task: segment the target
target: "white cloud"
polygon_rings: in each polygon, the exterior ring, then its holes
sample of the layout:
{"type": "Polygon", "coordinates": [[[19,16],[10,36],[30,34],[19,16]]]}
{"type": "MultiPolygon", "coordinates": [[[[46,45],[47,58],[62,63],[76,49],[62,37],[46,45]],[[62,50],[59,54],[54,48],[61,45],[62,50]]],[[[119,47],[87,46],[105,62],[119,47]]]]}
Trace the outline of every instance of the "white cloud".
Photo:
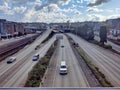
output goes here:
{"type": "Polygon", "coordinates": [[[73,9],[74,8],[70,8],[66,9],[59,9],[59,13],[60,12],[68,14],[72,14],[74,17],[74,15],[78,15],[82,14],[80,11],[75,8],[73,9]]]}
{"type": "MultiPolygon", "coordinates": [[[[77,16],[81,14],[80,10],[79,12],[75,7],[77,7],[73,4],[71,8],[66,9],[62,9],[57,6],[59,5],[52,3],[54,4],[49,4],[48,6],[43,8],[42,10],[38,11],[36,11],[34,7],[37,5],[43,4],[37,0],[32,4],[32,2],[26,2],[28,3],[26,4],[31,6],[31,8],[28,8],[24,6],[15,6],[12,8],[10,8],[7,2],[2,6],[0,6],[0,11],[1,9],[3,10],[5,14],[10,15],[14,15],[15,17],[16,13],[18,13],[22,15],[21,21],[28,22],[36,22],[34,21],[41,22],[48,22],[46,23],[51,22],[59,22],[68,21],[70,19],[68,15],[67,17],[67,14],[71,14],[71,12],[74,16],[75,17],[71,19],[73,20],[71,21],[74,21],[78,19],[78,16],[76,19],[75,16],[77,16]]],[[[66,0],[66,3],[65,1],[64,5],[68,3],[69,1],[70,0],[66,0]]],[[[61,4],[64,2],[60,2],[61,4]]],[[[23,2],[18,2],[21,3],[23,2]]]]}
{"type": "Polygon", "coordinates": [[[84,8],[84,6],[77,6],[80,8],[84,8]]]}
{"type": "Polygon", "coordinates": [[[89,14],[88,13],[87,18],[88,16],[87,21],[105,21],[106,20],[106,16],[98,14],[89,14]]]}
{"type": "MultiPolygon", "coordinates": [[[[47,13],[43,11],[48,8],[43,8],[45,9],[41,11],[37,11],[33,8],[29,10],[27,10],[27,11],[24,15],[24,19],[23,17],[22,21],[27,22],[36,22],[34,21],[39,22],[48,22],[46,23],[55,22],[59,22],[63,21],[63,18],[67,18],[67,16],[61,12],[47,12],[47,13]]],[[[54,7],[54,4],[53,5],[54,7]]]]}
{"type": "Polygon", "coordinates": [[[51,12],[56,11],[60,8],[55,4],[50,4],[48,7],[48,12],[51,12]]]}
{"type": "Polygon", "coordinates": [[[78,3],[81,3],[81,1],[79,0],[75,1],[78,3]]]}
{"type": "Polygon", "coordinates": [[[0,11],[4,12],[5,14],[12,15],[14,14],[10,7],[9,8],[8,3],[4,2],[4,4],[0,6],[0,11]]]}
{"type": "Polygon", "coordinates": [[[9,3],[13,3],[17,5],[20,5],[25,4],[29,1],[27,0],[1,0],[4,2],[9,3]]]}
{"type": "Polygon", "coordinates": [[[73,9],[77,7],[78,6],[74,4],[73,3],[71,8],[73,9]]]}
{"type": "Polygon", "coordinates": [[[14,7],[12,10],[13,12],[18,13],[24,13],[25,12],[27,8],[22,6],[18,7],[14,7]]]}
{"type": "Polygon", "coordinates": [[[111,14],[113,15],[109,15],[107,19],[119,18],[120,18],[120,14],[111,14]]]}
{"type": "Polygon", "coordinates": [[[33,7],[32,9],[28,9],[26,13],[24,14],[24,18],[21,20],[27,22],[34,20],[34,22],[36,17],[36,13],[33,7]]]}
{"type": "Polygon", "coordinates": [[[21,7],[23,6],[19,7],[15,7],[12,9],[10,9],[4,6],[0,6],[0,10],[4,12],[5,14],[10,15],[15,15],[13,14],[17,13],[21,14],[25,12],[26,8],[27,7],[21,7]]]}
{"type": "Polygon", "coordinates": [[[34,2],[27,2],[27,5],[33,6],[40,5],[38,6],[42,5],[42,1],[38,0],[34,0],[34,2]]]}
{"type": "Polygon", "coordinates": [[[47,0],[45,4],[40,5],[36,5],[35,8],[35,10],[40,10],[44,8],[44,7],[48,7],[52,4],[56,4],[58,7],[61,6],[69,4],[69,2],[72,0],[47,0]]]}
{"type": "Polygon", "coordinates": [[[11,8],[6,1],[5,3],[4,1],[4,4],[0,6],[0,10],[4,12],[5,14],[9,15],[13,15],[17,13],[20,13],[18,14],[23,13],[24,13],[27,8],[28,7],[19,6],[21,7],[15,7],[11,8]]]}
{"type": "Polygon", "coordinates": [[[104,13],[102,14],[107,13],[105,14],[111,13],[115,13],[116,10],[114,9],[100,9],[96,7],[88,7],[86,11],[92,13],[104,13]]]}
{"type": "Polygon", "coordinates": [[[96,8],[97,7],[88,7],[86,11],[89,12],[103,12],[104,10],[96,8]]]}
{"type": "Polygon", "coordinates": [[[28,22],[34,22],[32,21],[43,22],[56,22],[67,21],[69,20],[73,22],[79,21],[83,21],[87,20],[89,21],[91,20],[96,21],[100,21],[105,20],[111,18],[120,17],[120,8],[112,8],[111,6],[111,9],[100,7],[95,7],[97,6],[91,7],[85,7],[83,3],[94,3],[96,1],[100,1],[98,0],[45,0],[42,2],[43,0],[1,0],[0,11],[2,18],[5,14],[5,18],[10,20],[12,21],[16,20],[20,20],[28,22]],[[64,5],[67,5],[67,8],[65,8],[64,5]],[[71,3],[70,6],[67,4],[71,3]],[[10,18],[13,16],[15,18],[10,18]],[[63,7],[61,7],[62,5],[63,7]],[[19,18],[21,19],[18,19],[19,18]]]}

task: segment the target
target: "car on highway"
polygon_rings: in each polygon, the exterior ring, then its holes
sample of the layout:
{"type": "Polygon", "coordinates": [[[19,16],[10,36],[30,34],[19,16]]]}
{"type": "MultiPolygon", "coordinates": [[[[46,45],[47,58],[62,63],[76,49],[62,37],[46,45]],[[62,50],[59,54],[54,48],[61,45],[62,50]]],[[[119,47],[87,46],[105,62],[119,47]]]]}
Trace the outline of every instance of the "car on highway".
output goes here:
{"type": "Polygon", "coordinates": [[[16,57],[11,57],[9,58],[8,58],[7,62],[8,64],[14,62],[16,59],[16,57]]]}
{"type": "Polygon", "coordinates": [[[75,43],[74,41],[73,45],[77,47],[78,47],[78,43],[75,43]]]}
{"type": "Polygon", "coordinates": [[[61,45],[62,49],[64,46],[65,45],[61,45]]]}
{"type": "Polygon", "coordinates": [[[32,59],[33,61],[37,61],[39,58],[39,54],[35,54],[32,59]]]}
{"type": "Polygon", "coordinates": [[[64,75],[62,74],[67,74],[67,66],[65,61],[61,61],[60,67],[59,74],[64,75]]]}

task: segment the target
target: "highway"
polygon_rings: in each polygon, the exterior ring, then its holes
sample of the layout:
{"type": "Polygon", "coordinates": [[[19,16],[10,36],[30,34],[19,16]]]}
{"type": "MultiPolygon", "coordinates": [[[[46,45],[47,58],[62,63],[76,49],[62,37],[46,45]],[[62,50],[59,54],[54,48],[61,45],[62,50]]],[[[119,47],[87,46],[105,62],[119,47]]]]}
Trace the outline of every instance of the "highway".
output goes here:
{"type": "Polygon", "coordinates": [[[37,62],[33,62],[32,60],[32,56],[36,53],[39,53],[41,58],[42,57],[43,57],[51,45],[55,40],[55,35],[52,39],[48,40],[50,41],[48,42],[38,50],[35,51],[34,48],[35,50],[36,45],[40,44],[49,34],[51,31],[52,30],[48,30],[44,33],[43,34],[43,35],[37,38],[32,44],[27,46],[21,50],[17,53],[12,56],[14,56],[18,59],[17,60],[11,64],[7,64],[6,61],[7,60],[2,60],[4,61],[0,62],[0,87],[23,87],[25,83],[25,81],[27,78],[28,73],[36,63],[37,62]]]}
{"type": "Polygon", "coordinates": [[[72,49],[69,42],[68,41],[68,40],[65,35],[64,38],[60,40],[59,45],[58,45],[56,50],[54,54],[51,59],[50,63],[48,67],[49,67],[46,72],[42,82],[44,84],[41,84],[41,87],[90,87],[90,86],[83,72],[73,51],[72,50],[72,49]],[[59,73],[60,63],[63,59],[64,62],[65,60],[68,68],[68,74],[66,75],[60,75],[59,73]],[[64,46],[62,49],[61,45],[65,45],[64,46]]]}
{"type": "Polygon", "coordinates": [[[113,86],[118,87],[120,87],[120,55],[117,54],[105,49],[93,44],[86,41],[79,37],[72,34],[68,34],[69,36],[73,38],[74,41],[78,43],[81,48],[82,48],[92,61],[92,63],[98,67],[101,72],[105,75],[109,82],[111,82],[113,86]]]}
{"type": "MultiPolygon", "coordinates": [[[[59,40],[59,43],[50,61],[50,63],[41,84],[40,83],[40,87],[91,87],[87,77],[86,76],[72,48],[66,36],[62,34],[64,38],[59,40]],[[68,69],[68,74],[66,75],[61,75],[59,74],[60,62],[63,61],[61,60],[66,61],[68,69]],[[60,46],[64,45],[64,47],[63,48],[60,46]]],[[[35,50],[35,47],[41,43],[49,34],[51,31],[52,30],[48,30],[45,32],[35,40],[32,44],[28,45],[12,56],[14,56],[18,59],[16,61],[10,64],[7,64],[5,59],[1,62],[0,63],[0,87],[24,87],[28,74],[28,73],[37,62],[38,61],[32,61],[32,58],[34,54],[38,53],[40,54],[40,58],[44,56],[50,47],[56,39],[56,35],[55,35],[47,42],[43,45],[41,46],[39,50],[35,50]]],[[[93,44],[86,41],[79,37],[72,34],[68,34],[69,36],[73,38],[74,41],[78,43],[81,48],[82,48],[92,61],[92,63],[96,65],[102,73],[104,73],[107,79],[116,87],[120,87],[120,56],[117,54],[105,49],[93,44]]]]}
{"type": "MultiPolygon", "coordinates": [[[[111,42],[112,41],[107,40],[107,43],[104,44],[111,45],[114,50],[120,53],[120,46],[111,42]]],[[[97,36],[95,36],[94,39],[98,41],[100,41],[100,38],[97,36]]]]}

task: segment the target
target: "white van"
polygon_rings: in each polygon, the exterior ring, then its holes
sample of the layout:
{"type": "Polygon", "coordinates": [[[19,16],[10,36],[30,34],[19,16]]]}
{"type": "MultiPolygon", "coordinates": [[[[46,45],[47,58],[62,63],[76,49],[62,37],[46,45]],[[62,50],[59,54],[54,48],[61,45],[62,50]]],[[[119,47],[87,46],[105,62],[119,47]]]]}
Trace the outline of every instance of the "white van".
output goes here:
{"type": "Polygon", "coordinates": [[[59,74],[67,74],[67,66],[65,61],[61,61],[59,74]]]}

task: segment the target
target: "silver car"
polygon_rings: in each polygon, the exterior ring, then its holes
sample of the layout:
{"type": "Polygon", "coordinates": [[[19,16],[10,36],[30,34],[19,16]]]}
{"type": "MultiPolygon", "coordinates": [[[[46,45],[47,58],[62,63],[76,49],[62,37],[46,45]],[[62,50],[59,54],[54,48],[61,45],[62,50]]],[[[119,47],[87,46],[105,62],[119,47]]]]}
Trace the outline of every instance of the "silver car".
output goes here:
{"type": "Polygon", "coordinates": [[[15,61],[16,59],[16,57],[10,57],[9,59],[8,57],[7,63],[11,63],[15,61]]]}
{"type": "Polygon", "coordinates": [[[39,58],[39,54],[35,54],[32,59],[33,61],[37,61],[39,58]]]}

